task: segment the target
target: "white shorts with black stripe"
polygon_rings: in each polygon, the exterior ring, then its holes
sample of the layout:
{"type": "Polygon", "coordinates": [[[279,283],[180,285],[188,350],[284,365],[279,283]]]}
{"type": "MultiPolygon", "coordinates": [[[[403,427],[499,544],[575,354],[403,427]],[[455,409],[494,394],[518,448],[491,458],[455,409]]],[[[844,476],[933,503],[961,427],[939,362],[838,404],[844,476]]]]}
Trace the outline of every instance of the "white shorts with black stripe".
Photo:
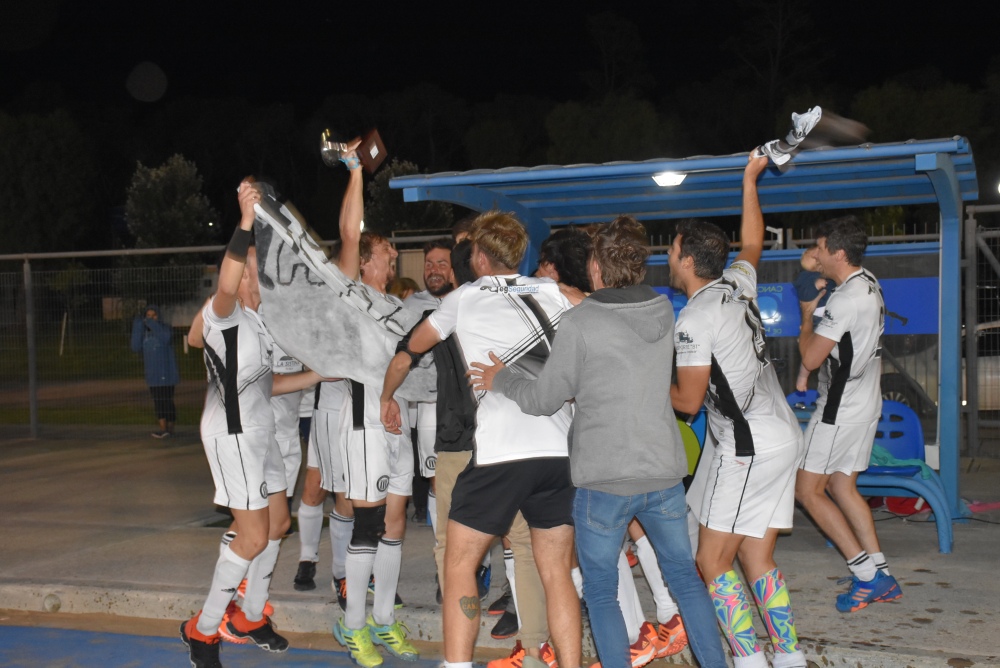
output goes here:
{"type": "Polygon", "coordinates": [[[832,425],[823,423],[820,415],[814,415],[805,432],[805,453],[800,467],[807,472],[826,475],[838,472],[848,475],[868,468],[878,422],[877,418],[869,423],[832,425]]]}
{"type": "Polygon", "coordinates": [[[273,433],[266,431],[253,431],[240,434],[225,435],[202,441],[216,488],[214,502],[218,505],[241,510],[259,510],[268,506],[268,495],[286,491],[285,470],[279,447],[273,433]]]}
{"type": "MultiPolygon", "coordinates": [[[[345,420],[342,426],[342,449],[346,482],[346,496],[350,499],[372,502],[382,501],[389,494],[409,497],[412,492],[412,483],[414,472],[412,444],[408,436],[390,434],[381,428],[364,427],[355,429],[349,420],[345,420]]],[[[404,435],[409,431],[407,426],[404,435]]]]}
{"type": "Polygon", "coordinates": [[[687,496],[688,504],[698,518],[700,524],[714,530],[762,539],[769,528],[785,529],[793,527],[795,476],[800,455],[801,439],[796,439],[780,447],[769,448],[752,456],[736,456],[733,446],[718,445],[709,437],[687,496]]]}
{"type": "Polygon", "coordinates": [[[421,476],[427,478],[435,477],[436,461],[436,455],[434,448],[436,437],[436,429],[437,403],[421,402],[410,406],[416,406],[416,419],[410,423],[416,423],[417,441],[417,451],[421,476]]]}
{"type": "Polygon", "coordinates": [[[340,441],[341,436],[340,429],[342,411],[331,411],[314,409],[311,425],[307,455],[307,467],[319,469],[321,478],[320,487],[329,492],[343,493],[347,491],[340,441]]]}

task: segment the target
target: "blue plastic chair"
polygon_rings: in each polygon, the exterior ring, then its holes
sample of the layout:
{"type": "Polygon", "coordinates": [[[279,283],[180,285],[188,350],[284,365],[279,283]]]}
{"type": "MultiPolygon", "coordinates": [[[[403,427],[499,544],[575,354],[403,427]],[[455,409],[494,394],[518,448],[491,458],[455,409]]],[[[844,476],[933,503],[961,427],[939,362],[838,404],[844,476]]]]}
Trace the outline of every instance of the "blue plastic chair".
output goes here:
{"type": "MultiPolygon", "coordinates": [[[[936,523],[940,552],[946,554],[952,552],[953,540],[953,528],[948,504],[939,475],[932,470],[930,479],[923,479],[920,466],[871,466],[857,476],[857,488],[863,495],[876,496],[921,497],[930,505],[936,523]]],[[[904,404],[885,399],[874,442],[887,449],[895,459],[924,459],[925,450],[922,428],[918,417],[914,411],[904,404]]]]}

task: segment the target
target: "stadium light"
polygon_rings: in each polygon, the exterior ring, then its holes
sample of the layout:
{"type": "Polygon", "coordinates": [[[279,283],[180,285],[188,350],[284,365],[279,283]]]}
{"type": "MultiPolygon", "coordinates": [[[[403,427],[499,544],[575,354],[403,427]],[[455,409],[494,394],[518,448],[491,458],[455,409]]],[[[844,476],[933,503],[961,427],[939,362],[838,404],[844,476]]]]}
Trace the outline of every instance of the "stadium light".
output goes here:
{"type": "Polygon", "coordinates": [[[686,174],[676,172],[668,171],[659,173],[653,175],[653,179],[660,187],[670,187],[680,185],[686,177],[686,174]]]}

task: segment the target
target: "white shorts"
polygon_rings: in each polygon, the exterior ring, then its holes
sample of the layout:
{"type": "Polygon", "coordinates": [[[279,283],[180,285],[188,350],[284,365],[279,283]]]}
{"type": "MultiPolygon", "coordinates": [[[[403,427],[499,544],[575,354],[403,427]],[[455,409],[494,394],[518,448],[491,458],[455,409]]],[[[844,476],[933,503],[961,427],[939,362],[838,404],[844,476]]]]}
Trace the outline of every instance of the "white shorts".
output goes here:
{"type": "Polygon", "coordinates": [[[868,468],[878,422],[877,418],[869,423],[832,425],[821,422],[821,416],[814,415],[805,432],[805,453],[800,467],[807,472],[826,475],[838,472],[848,475],[868,468]]]}
{"type": "Polygon", "coordinates": [[[437,457],[434,448],[436,437],[436,403],[421,402],[416,404],[417,410],[416,420],[417,438],[417,450],[421,475],[426,478],[435,477],[436,461],[437,457]]]}
{"type": "Polygon", "coordinates": [[[345,420],[342,426],[342,448],[346,478],[346,498],[372,502],[384,500],[388,494],[410,496],[412,492],[412,483],[414,472],[412,447],[407,428],[403,430],[403,435],[388,434],[384,429],[369,427],[354,429],[350,420],[345,420]]]}
{"type": "Polygon", "coordinates": [[[307,467],[319,469],[321,477],[320,487],[329,492],[345,493],[347,489],[344,471],[343,458],[340,442],[340,421],[341,411],[329,411],[317,409],[313,413],[309,438],[307,467]]]}
{"type": "Polygon", "coordinates": [[[748,457],[736,456],[733,448],[718,445],[709,435],[687,498],[700,524],[717,531],[762,539],[769,528],[785,529],[793,527],[795,477],[800,454],[801,440],[797,438],[782,447],[772,448],[748,457]]]}
{"type": "Polygon", "coordinates": [[[299,434],[298,424],[299,420],[298,412],[301,391],[271,397],[271,406],[275,417],[276,439],[283,462],[286,476],[286,493],[289,497],[293,495],[302,461],[302,446],[299,434]]]}
{"type": "Polygon", "coordinates": [[[268,506],[268,495],[287,490],[285,471],[278,445],[272,433],[264,431],[255,431],[241,434],[225,435],[204,440],[203,444],[216,488],[214,502],[219,505],[235,509],[248,510],[259,510],[268,506]]]}

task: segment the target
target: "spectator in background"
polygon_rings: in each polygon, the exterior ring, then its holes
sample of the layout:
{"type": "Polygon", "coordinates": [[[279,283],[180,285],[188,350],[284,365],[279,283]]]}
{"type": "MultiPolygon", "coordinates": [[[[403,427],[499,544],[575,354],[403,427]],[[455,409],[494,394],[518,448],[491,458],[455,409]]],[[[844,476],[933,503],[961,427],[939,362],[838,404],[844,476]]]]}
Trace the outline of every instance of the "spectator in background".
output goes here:
{"type": "Polygon", "coordinates": [[[155,413],[159,423],[159,430],[151,434],[155,438],[161,439],[173,435],[176,418],[176,409],[174,401],[175,387],[179,381],[179,373],[174,351],[171,344],[172,338],[172,327],[167,323],[161,322],[159,318],[159,310],[156,306],[148,305],[143,318],[136,316],[133,322],[131,341],[132,352],[142,352],[146,381],[153,399],[155,413]]]}
{"type": "Polygon", "coordinates": [[[396,277],[389,285],[386,291],[395,296],[401,300],[405,300],[413,294],[419,291],[419,287],[415,280],[407,277],[396,277]]]}

